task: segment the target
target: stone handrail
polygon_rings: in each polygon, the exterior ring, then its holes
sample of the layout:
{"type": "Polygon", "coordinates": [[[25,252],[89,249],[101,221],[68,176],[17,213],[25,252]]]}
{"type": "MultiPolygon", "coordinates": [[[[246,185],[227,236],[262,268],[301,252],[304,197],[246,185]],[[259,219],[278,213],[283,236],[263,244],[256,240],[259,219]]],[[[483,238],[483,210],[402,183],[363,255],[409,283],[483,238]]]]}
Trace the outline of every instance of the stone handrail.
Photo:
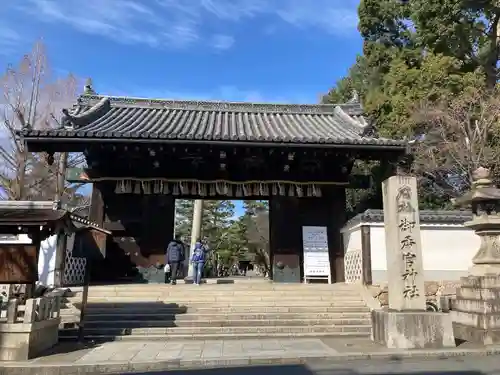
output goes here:
{"type": "Polygon", "coordinates": [[[61,296],[55,296],[53,297],[43,297],[32,299],[28,299],[24,305],[20,304],[18,299],[11,299],[0,305],[0,323],[20,323],[29,324],[37,322],[59,318],[60,317],[61,301],[61,296]]]}

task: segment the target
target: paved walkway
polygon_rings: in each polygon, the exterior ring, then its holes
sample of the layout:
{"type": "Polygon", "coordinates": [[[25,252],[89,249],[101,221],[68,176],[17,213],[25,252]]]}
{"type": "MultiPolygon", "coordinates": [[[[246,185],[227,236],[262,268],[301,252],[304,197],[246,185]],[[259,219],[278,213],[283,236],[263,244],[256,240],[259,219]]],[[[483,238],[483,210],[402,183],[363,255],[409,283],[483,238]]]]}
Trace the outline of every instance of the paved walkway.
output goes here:
{"type": "Polygon", "coordinates": [[[285,364],[302,363],[314,360],[336,360],[407,357],[442,357],[472,354],[500,354],[500,347],[464,347],[442,350],[395,351],[379,346],[366,339],[347,339],[292,338],[286,339],[215,340],[205,341],[192,340],[188,341],[156,341],[144,342],[140,341],[112,342],[96,345],[89,345],[62,343],[46,356],[26,362],[9,363],[0,361],[0,374],[33,374],[42,375],[47,374],[124,373],[197,367],[236,366],[262,364],[285,364]]]}

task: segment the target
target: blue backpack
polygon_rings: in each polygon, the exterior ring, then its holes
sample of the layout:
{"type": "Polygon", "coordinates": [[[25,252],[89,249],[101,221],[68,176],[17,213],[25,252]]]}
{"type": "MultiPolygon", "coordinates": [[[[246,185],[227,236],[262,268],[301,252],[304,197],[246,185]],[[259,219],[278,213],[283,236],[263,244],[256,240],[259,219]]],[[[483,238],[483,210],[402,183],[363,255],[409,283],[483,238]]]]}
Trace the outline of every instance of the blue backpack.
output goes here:
{"type": "Polygon", "coordinates": [[[203,246],[201,245],[196,245],[196,246],[194,250],[192,258],[192,262],[203,262],[205,259],[205,250],[203,246]]]}

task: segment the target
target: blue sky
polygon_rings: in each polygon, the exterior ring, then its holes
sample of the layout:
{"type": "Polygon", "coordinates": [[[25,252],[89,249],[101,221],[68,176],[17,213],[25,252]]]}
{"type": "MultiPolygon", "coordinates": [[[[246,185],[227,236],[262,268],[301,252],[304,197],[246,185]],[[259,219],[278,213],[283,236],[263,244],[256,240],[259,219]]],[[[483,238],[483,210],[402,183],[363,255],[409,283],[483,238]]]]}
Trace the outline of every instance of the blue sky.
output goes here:
{"type": "Polygon", "coordinates": [[[292,102],[313,103],[347,72],[361,49],[361,39],[357,31],[357,0],[77,0],[17,0],[4,3],[0,12],[0,68],[16,61],[29,51],[34,41],[42,37],[47,48],[49,61],[54,72],[61,75],[70,72],[81,78],[91,77],[99,94],[139,96],[180,99],[202,99],[267,102],[292,102]]]}

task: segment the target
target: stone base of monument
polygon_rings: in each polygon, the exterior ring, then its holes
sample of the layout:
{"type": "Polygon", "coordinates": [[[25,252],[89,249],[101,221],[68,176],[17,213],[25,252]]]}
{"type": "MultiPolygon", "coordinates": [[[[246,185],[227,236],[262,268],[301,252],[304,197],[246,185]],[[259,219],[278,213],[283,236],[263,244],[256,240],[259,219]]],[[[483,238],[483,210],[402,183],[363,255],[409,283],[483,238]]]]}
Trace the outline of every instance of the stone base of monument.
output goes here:
{"type": "Polygon", "coordinates": [[[461,287],[457,289],[457,294],[456,298],[452,303],[452,309],[450,312],[453,322],[455,335],[458,339],[470,342],[484,344],[491,344],[500,343],[500,275],[486,275],[484,276],[469,276],[461,279],[461,287]]]}
{"type": "Polygon", "coordinates": [[[417,311],[374,310],[372,313],[372,340],[389,348],[396,349],[434,349],[452,347],[456,347],[455,338],[453,332],[452,321],[449,314],[437,312],[417,311]]]}
{"type": "Polygon", "coordinates": [[[60,322],[60,318],[40,321],[29,324],[19,323],[0,323],[0,361],[25,361],[36,357],[43,353],[54,346],[58,343],[58,331],[60,322]]]}

